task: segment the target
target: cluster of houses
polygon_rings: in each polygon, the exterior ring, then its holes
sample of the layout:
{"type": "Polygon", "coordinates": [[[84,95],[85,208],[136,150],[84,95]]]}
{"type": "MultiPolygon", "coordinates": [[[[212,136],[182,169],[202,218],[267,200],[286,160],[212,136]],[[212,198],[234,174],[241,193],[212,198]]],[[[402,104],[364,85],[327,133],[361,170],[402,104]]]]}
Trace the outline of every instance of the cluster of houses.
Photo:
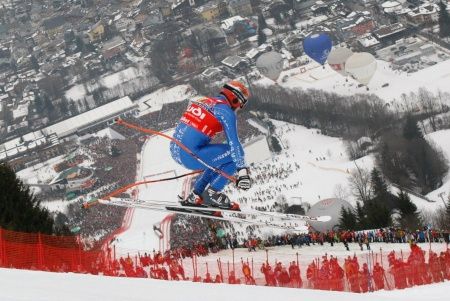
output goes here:
{"type": "MultiPolygon", "coordinates": [[[[144,62],[152,69],[150,57],[153,46],[169,35],[175,38],[175,51],[178,55],[174,60],[178,69],[172,70],[175,80],[186,80],[198,75],[207,80],[216,80],[250,74],[257,58],[266,51],[275,50],[281,52],[290,66],[307,63],[303,56],[302,42],[305,37],[314,32],[328,32],[335,44],[345,44],[359,50],[383,55],[383,49],[400,42],[409,43],[407,39],[425,27],[436,24],[439,13],[438,0],[363,0],[357,1],[335,0],[87,0],[64,1],[60,0],[2,0],[0,7],[0,145],[0,161],[27,154],[24,139],[28,133],[41,133],[53,123],[61,122],[75,114],[67,114],[71,107],[71,103],[65,103],[65,92],[77,85],[94,86],[100,76],[121,71],[139,62],[144,62]],[[15,150],[5,149],[4,145],[13,146],[15,150]],[[264,28],[258,28],[264,22],[264,28]]],[[[96,91],[85,91],[90,99],[84,110],[91,110],[107,104],[100,102],[96,91]]],[[[425,54],[434,52],[429,47],[419,43],[413,50],[425,54]]],[[[30,151],[40,141],[50,142],[49,137],[37,135],[31,144],[30,151]]]]}

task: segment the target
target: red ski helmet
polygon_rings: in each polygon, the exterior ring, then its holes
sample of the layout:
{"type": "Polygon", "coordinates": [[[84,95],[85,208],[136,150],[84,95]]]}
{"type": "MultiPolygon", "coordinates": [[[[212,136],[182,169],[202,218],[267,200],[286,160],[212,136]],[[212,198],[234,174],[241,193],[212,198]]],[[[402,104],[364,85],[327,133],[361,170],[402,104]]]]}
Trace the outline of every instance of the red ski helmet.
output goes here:
{"type": "Polygon", "coordinates": [[[233,108],[243,108],[246,104],[248,101],[249,96],[250,98],[250,93],[247,87],[241,82],[233,80],[229,82],[224,85],[220,92],[222,94],[226,97],[230,104],[233,108]]]}

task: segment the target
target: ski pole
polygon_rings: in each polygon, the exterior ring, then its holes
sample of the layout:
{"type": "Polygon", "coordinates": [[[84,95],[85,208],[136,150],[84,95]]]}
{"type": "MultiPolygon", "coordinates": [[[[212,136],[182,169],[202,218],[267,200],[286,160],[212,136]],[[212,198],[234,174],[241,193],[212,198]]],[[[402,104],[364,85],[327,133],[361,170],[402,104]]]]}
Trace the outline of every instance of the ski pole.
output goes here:
{"type": "Polygon", "coordinates": [[[83,203],[83,207],[86,209],[98,203],[98,199],[103,199],[107,200],[128,190],[131,188],[141,185],[146,184],[160,182],[168,181],[177,179],[191,175],[197,174],[202,172],[202,170],[197,170],[177,176],[173,177],[151,180],[141,181],[129,184],[119,188],[115,190],[107,195],[100,198],[94,199],[83,203]]]}
{"type": "Polygon", "coordinates": [[[232,176],[227,174],[221,170],[215,167],[210,165],[204,161],[192,151],[179,141],[170,136],[155,130],[144,128],[127,122],[120,118],[116,119],[117,124],[148,134],[158,135],[167,139],[173,142],[185,151],[191,156],[206,167],[226,178],[234,183],[238,182],[236,178],[232,176]]]}

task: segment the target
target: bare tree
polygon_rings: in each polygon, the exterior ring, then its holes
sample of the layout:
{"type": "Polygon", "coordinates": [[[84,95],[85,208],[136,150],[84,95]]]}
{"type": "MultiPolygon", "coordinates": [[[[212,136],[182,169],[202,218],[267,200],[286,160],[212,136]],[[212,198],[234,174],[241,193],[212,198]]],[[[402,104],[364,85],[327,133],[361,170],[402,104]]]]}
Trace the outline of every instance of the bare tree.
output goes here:
{"type": "Polygon", "coordinates": [[[433,94],[424,88],[420,88],[418,94],[418,99],[426,115],[429,119],[430,124],[434,132],[435,131],[438,130],[437,129],[435,117],[435,112],[439,112],[439,106],[436,99],[433,94]]]}
{"type": "Polygon", "coordinates": [[[446,210],[444,207],[440,206],[439,208],[433,211],[431,210],[422,209],[420,212],[420,217],[424,225],[428,225],[429,224],[433,225],[434,228],[439,229],[448,229],[449,226],[446,214],[446,210]]]}
{"type": "Polygon", "coordinates": [[[357,166],[357,171],[352,171],[349,179],[352,192],[354,196],[364,203],[368,201],[372,198],[371,180],[371,176],[370,171],[366,169],[362,169],[357,166]]]}
{"type": "Polygon", "coordinates": [[[336,184],[334,188],[334,194],[335,198],[341,199],[344,200],[348,200],[351,194],[350,193],[346,187],[341,184],[336,184]]]}
{"type": "Polygon", "coordinates": [[[362,157],[365,156],[365,153],[357,143],[350,141],[349,140],[346,144],[346,149],[350,159],[354,160],[362,157]]]}

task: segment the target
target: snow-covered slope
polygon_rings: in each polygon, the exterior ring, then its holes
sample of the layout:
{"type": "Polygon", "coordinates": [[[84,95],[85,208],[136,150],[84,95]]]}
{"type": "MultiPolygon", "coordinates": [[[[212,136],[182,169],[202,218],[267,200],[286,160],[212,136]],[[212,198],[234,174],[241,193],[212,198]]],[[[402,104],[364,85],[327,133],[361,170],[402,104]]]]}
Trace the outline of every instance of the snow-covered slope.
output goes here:
{"type": "MultiPolygon", "coordinates": [[[[153,233],[153,225],[161,222],[168,213],[155,212],[143,209],[135,209],[133,217],[129,229],[117,237],[117,246],[122,253],[128,252],[135,253],[138,251],[150,251],[154,249],[159,250],[159,238],[153,233]]],[[[146,142],[143,147],[141,154],[141,164],[137,179],[148,180],[176,176],[188,171],[175,162],[171,157],[169,151],[169,140],[161,137],[151,137],[146,142]]],[[[138,197],[142,200],[160,200],[177,202],[177,194],[181,193],[183,183],[183,179],[173,181],[142,185],[138,188],[139,192],[138,197]]],[[[173,132],[170,131],[165,133],[171,136],[173,132]]]]}
{"type": "MultiPolygon", "coordinates": [[[[450,130],[442,130],[438,131],[426,135],[426,138],[430,141],[441,150],[450,164],[450,130]]],[[[444,184],[439,188],[427,194],[427,197],[438,202],[439,206],[443,206],[442,201],[448,199],[450,192],[450,173],[444,178],[444,184]]]]}
{"type": "Polygon", "coordinates": [[[326,301],[358,301],[362,300],[369,301],[421,301],[425,300],[436,301],[442,301],[450,288],[450,282],[417,287],[396,291],[380,291],[372,293],[360,294],[300,289],[237,285],[163,281],[143,278],[129,278],[94,276],[93,275],[53,273],[19,270],[0,269],[0,300],[5,301],[97,301],[101,300],[116,301],[142,301],[146,300],[169,301],[191,301],[207,300],[222,301],[251,299],[256,300],[303,300],[326,301]]]}
{"type": "MultiPolygon", "coordinates": [[[[414,73],[408,73],[392,70],[388,62],[380,60],[377,60],[378,67],[374,76],[368,86],[370,90],[368,92],[365,87],[358,87],[358,82],[350,78],[346,83],[346,78],[335,72],[327,65],[323,68],[313,61],[304,67],[304,72],[301,72],[302,67],[292,69],[282,72],[278,80],[280,85],[292,88],[301,88],[305,89],[312,88],[319,89],[344,95],[352,95],[358,93],[373,93],[377,95],[388,103],[400,109],[405,109],[404,105],[401,101],[401,95],[404,93],[417,92],[419,88],[423,87],[435,93],[439,90],[443,92],[450,92],[450,85],[448,84],[450,79],[450,60],[444,61],[432,66],[418,71],[414,73]],[[287,81],[281,84],[281,79],[287,75],[287,81]],[[389,85],[386,87],[381,87],[385,84],[389,85]]],[[[263,79],[256,82],[258,84],[270,85],[274,83],[267,79],[263,79]]]]}

